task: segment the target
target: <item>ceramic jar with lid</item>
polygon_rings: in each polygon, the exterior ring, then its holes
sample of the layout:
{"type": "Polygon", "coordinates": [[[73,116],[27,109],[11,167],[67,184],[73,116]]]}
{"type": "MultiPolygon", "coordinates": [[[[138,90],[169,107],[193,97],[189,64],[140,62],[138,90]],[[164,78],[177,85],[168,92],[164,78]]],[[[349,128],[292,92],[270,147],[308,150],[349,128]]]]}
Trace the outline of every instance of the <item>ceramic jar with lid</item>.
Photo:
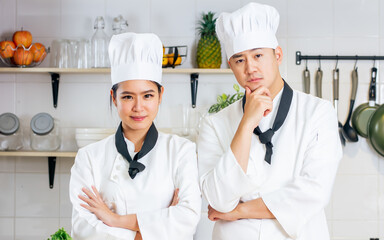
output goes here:
{"type": "Polygon", "coordinates": [[[11,113],[4,113],[0,115],[0,149],[1,151],[12,150],[18,150],[22,148],[23,146],[23,141],[22,132],[20,128],[20,123],[18,118],[15,114],[11,113]]]}
{"type": "Polygon", "coordinates": [[[46,113],[38,113],[32,118],[30,123],[31,131],[31,149],[39,151],[52,151],[56,150],[60,147],[61,141],[59,126],[58,121],[53,118],[50,114],[46,113]]]}

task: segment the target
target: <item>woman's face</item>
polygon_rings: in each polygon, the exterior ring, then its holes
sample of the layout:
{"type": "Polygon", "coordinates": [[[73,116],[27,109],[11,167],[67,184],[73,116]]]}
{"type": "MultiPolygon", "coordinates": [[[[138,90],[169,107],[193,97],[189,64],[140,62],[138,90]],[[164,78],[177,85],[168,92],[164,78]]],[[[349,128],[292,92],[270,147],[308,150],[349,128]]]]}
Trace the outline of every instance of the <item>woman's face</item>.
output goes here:
{"type": "Polygon", "coordinates": [[[113,102],[117,109],[119,115],[122,121],[124,131],[125,130],[130,130],[134,131],[139,130],[148,130],[157,114],[159,106],[161,102],[162,96],[164,89],[162,86],[160,94],[157,86],[155,83],[148,80],[130,80],[119,83],[119,86],[116,91],[116,96],[114,98],[112,89],[111,92],[113,102]]]}

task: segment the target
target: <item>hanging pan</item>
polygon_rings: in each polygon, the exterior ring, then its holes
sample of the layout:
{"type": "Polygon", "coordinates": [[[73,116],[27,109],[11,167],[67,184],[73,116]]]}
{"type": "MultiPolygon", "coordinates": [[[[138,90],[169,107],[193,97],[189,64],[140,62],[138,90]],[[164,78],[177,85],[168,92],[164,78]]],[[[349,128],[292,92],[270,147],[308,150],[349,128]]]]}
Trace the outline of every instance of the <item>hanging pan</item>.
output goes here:
{"type": "Polygon", "coordinates": [[[379,105],[376,104],[376,82],[377,68],[373,67],[371,70],[371,80],[369,90],[369,103],[365,103],[358,106],[354,111],[352,115],[352,125],[359,135],[365,138],[369,137],[368,136],[368,126],[369,120],[373,113],[378,109],[379,105]]]}
{"type": "Polygon", "coordinates": [[[384,105],[383,103],[372,115],[372,116],[369,121],[368,130],[368,138],[372,146],[376,151],[378,153],[382,156],[384,157],[384,105]]]}

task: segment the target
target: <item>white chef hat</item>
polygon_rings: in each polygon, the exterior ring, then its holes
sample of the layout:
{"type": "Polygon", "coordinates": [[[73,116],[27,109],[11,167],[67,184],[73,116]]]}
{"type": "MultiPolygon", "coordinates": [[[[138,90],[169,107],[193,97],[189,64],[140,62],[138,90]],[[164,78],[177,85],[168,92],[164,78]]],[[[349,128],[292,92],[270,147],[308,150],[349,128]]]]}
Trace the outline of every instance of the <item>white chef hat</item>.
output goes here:
{"type": "Polygon", "coordinates": [[[143,33],[141,34],[129,32],[124,34],[113,35],[110,41],[108,50],[111,67],[111,79],[113,85],[117,83],[129,80],[150,80],[161,84],[162,76],[162,62],[163,52],[162,43],[156,34],[149,33],[143,33]]]}
{"type": "Polygon", "coordinates": [[[228,60],[235,54],[247,50],[257,48],[271,48],[275,49],[278,45],[277,39],[275,35],[279,24],[279,14],[275,8],[271,6],[252,2],[237,10],[231,13],[221,13],[216,22],[216,31],[220,40],[224,45],[228,60]]]}

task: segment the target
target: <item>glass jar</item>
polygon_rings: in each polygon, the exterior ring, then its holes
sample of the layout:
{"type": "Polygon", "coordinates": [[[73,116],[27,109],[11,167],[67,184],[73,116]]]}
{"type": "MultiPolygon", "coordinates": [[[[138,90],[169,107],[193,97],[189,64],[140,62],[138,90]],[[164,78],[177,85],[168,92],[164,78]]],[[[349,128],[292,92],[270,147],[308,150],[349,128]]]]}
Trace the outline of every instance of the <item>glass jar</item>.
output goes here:
{"type": "Polygon", "coordinates": [[[109,39],[107,35],[104,31],[105,24],[104,19],[102,16],[100,16],[96,18],[94,25],[95,32],[91,39],[91,47],[92,63],[92,67],[96,68],[100,68],[109,67],[109,63],[108,50],[109,39]]]}
{"type": "Polygon", "coordinates": [[[4,113],[0,115],[0,150],[2,151],[13,150],[18,150],[22,148],[23,146],[23,138],[18,117],[15,114],[11,113],[4,113]]]}
{"type": "Polygon", "coordinates": [[[53,119],[53,117],[47,113],[38,113],[32,118],[30,123],[31,131],[31,149],[38,151],[55,151],[60,147],[61,141],[59,128],[59,124],[57,120],[53,119]]]}
{"type": "Polygon", "coordinates": [[[112,30],[113,30],[113,34],[115,35],[127,32],[128,30],[128,22],[124,19],[122,15],[119,15],[119,16],[113,19],[112,30]]]}

